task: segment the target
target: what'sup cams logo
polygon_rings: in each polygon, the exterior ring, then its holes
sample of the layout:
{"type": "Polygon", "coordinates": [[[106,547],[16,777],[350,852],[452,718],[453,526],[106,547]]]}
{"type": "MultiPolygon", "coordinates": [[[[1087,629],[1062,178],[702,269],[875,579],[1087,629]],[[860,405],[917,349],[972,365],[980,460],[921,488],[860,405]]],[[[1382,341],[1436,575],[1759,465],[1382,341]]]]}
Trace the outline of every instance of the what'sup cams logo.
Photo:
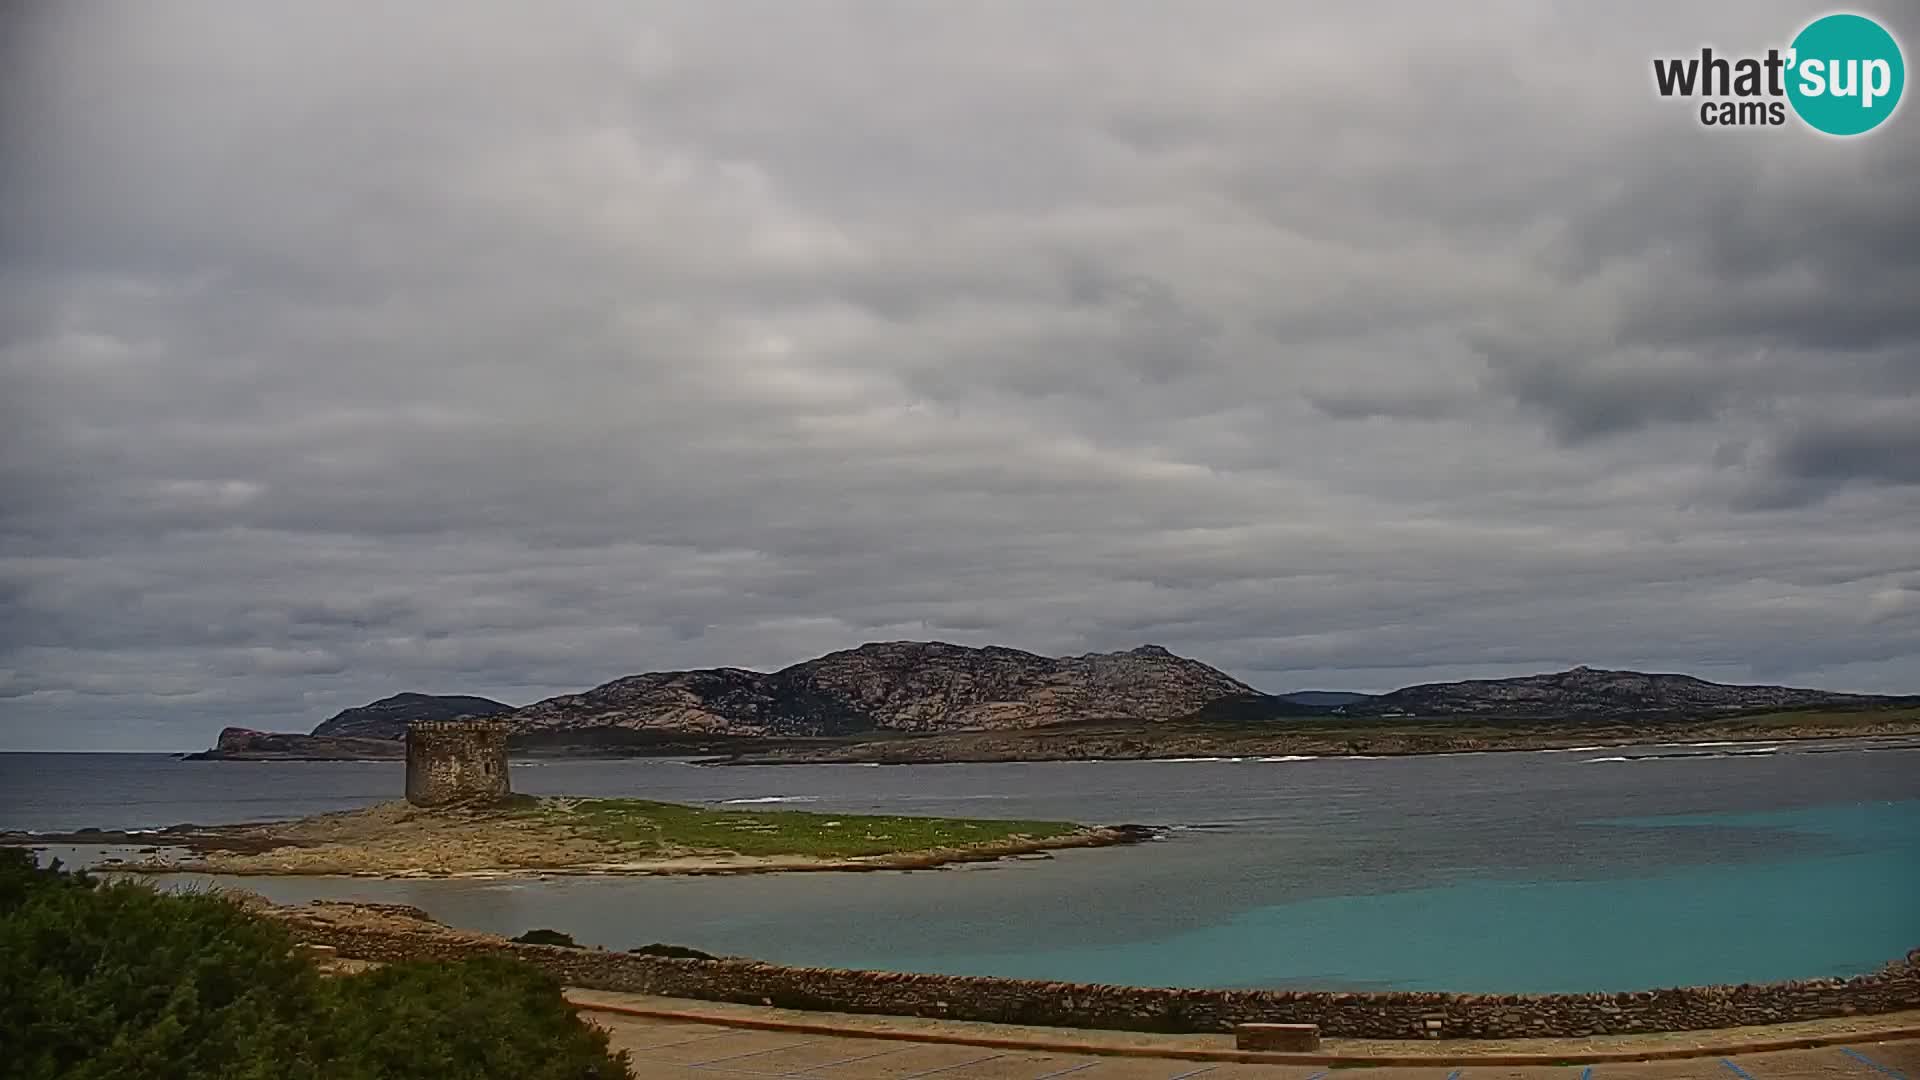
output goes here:
{"type": "Polygon", "coordinates": [[[1770,48],[1764,57],[1725,57],[1706,47],[1698,55],[1653,60],[1654,84],[1661,98],[1700,98],[1698,121],[1708,127],[1783,126],[1789,110],[1808,126],[1830,136],[1852,136],[1869,132],[1884,123],[1896,110],[1904,89],[1905,71],[1901,48],[1890,32],[1873,20],[1858,14],[1827,14],[1801,29],[1786,49],[1770,48]]]}

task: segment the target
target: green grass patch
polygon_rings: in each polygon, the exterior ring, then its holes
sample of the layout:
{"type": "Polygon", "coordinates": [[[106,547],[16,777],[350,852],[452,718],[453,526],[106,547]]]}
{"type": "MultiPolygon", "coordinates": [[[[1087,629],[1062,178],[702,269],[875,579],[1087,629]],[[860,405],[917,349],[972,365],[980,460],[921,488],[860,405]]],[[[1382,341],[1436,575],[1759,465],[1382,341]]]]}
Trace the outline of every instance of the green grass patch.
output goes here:
{"type": "Polygon", "coordinates": [[[971,846],[1020,838],[1041,839],[1081,832],[1081,825],[1063,822],[862,815],[781,810],[773,811],[724,810],[638,799],[543,799],[515,811],[551,823],[585,829],[595,835],[649,851],[728,851],[750,856],[797,855],[819,857],[869,856],[971,846]]]}

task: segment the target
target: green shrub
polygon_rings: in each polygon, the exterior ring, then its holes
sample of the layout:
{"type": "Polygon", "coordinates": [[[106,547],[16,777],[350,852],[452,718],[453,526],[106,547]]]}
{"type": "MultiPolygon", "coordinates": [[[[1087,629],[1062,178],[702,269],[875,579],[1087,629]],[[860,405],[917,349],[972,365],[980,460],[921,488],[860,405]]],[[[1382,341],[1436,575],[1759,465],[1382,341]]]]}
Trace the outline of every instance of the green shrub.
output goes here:
{"type": "Polygon", "coordinates": [[[10,912],[24,902],[31,893],[45,888],[89,888],[94,883],[83,874],[63,871],[57,858],[46,868],[39,867],[33,854],[26,849],[0,846],[0,915],[10,912]]]}
{"type": "Polygon", "coordinates": [[[535,928],[509,940],[524,944],[563,946],[577,948],[577,942],[567,933],[545,928],[535,928]]]}
{"type": "Polygon", "coordinates": [[[0,916],[0,1031],[11,1048],[0,1074],[23,1077],[115,1078],[314,1076],[307,1047],[319,977],[313,966],[294,956],[284,929],[253,917],[213,895],[163,895],[130,882],[75,889],[55,877],[0,916]]]}
{"type": "Polygon", "coordinates": [[[0,1078],[27,1080],[159,1080],[183,1077],[217,1080],[343,1080],[473,1078],[613,1080],[627,1076],[625,1055],[609,1055],[605,1034],[577,1020],[551,979],[527,965],[494,956],[441,964],[401,964],[362,975],[327,980],[296,954],[286,929],[214,895],[164,894],[131,882],[94,885],[57,869],[37,870],[17,852],[0,852],[0,1048],[0,1078]]]}
{"type": "Polygon", "coordinates": [[[454,963],[414,962],[395,964],[339,982],[328,1036],[339,1044],[348,1063],[328,1073],[343,1080],[383,1077],[496,1077],[532,1080],[625,1080],[625,1055],[609,1057],[606,1033],[581,1022],[561,996],[559,983],[534,967],[505,957],[481,956],[454,963]]]}

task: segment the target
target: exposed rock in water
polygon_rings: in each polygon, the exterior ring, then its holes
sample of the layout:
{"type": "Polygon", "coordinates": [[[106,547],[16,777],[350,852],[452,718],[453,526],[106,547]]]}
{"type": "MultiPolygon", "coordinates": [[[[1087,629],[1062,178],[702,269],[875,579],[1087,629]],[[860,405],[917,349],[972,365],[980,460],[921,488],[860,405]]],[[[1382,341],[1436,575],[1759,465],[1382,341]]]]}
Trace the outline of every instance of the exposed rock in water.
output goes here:
{"type": "Polygon", "coordinates": [[[704,960],[718,960],[718,956],[699,950],[670,944],[652,943],[627,950],[632,954],[672,958],[704,960]]]}

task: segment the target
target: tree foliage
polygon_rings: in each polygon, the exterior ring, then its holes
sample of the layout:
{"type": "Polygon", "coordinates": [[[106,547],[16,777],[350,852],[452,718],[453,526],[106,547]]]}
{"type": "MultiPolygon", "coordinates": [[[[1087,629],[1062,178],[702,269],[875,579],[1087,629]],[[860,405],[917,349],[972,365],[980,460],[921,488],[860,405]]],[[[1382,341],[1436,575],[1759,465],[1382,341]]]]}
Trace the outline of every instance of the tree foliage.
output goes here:
{"type": "Polygon", "coordinates": [[[605,1035],[577,1019],[550,977],[517,961],[495,957],[389,966],[366,974],[327,979],[298,954],[286,929],[213,894],[168,894],[129,881],[99,884],[55,868],[38,869],[24,851],[0,849],[0,1078],[27,1080],[157,1080],[186,1077],[220,1080],[344,1080],[472,1078],[611,1080],[627,1077],[626,1054],[610,1055],[605,1035]]]}

